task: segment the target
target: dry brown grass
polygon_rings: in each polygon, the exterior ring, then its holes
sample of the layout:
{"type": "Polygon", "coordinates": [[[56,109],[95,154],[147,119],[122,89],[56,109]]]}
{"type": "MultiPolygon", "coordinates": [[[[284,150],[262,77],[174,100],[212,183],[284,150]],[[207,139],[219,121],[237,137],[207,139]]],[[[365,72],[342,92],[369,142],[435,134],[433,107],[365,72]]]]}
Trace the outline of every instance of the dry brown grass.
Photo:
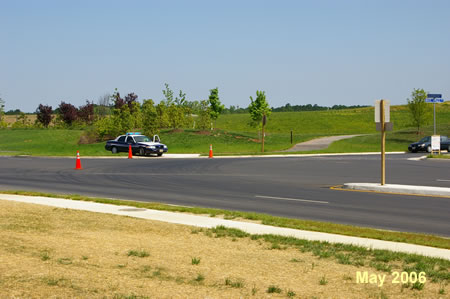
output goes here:
{"type": "MultiPolygon", "coordinates": [[[[11,125],[17,121],[17,117],[20,115],[4,115],[4,121],[9,125],[11,125]]],[[[33,124],[35,121],[37,117],[36,114],[31,114],[33,115],[26,115],[29,124],[33,124]]]]}
{"type": "Polygon", "coordinates": [[[212,238],[202,233],[194,233],[191,227],[124,217],[4,201],[0,201],[0,297],[43,298],[53,297],[116,298],[193,298],[246,298],[287,297],[287,290],[295,292],[297,298],[378,298],[384,294],[388,298],[438,298],[439,285],[428,281],[422,291],[402,289],[400,285],[394,285],[389,281],[382,287],[355,283],[355,271],[385,274],[369,268],[338,264],[332,259],[319,259],[308,253],[301,253],[298,249],[271,250],[270,245],[259,240],[222,238],[212,238]],[[149,253],[148,257],[128,256],[130,249],[149,253]],[[282,290],[281,294],[270,294],[266,292],[270,285],[275,285],[282,290]],[[329,282],[320,286],[319,281],[324,275],[329,282]],[[198,265],[191,264],[194,257],[201,260],[198,265]],[[205,280],[196,281],[200,273],[205,280]]]}

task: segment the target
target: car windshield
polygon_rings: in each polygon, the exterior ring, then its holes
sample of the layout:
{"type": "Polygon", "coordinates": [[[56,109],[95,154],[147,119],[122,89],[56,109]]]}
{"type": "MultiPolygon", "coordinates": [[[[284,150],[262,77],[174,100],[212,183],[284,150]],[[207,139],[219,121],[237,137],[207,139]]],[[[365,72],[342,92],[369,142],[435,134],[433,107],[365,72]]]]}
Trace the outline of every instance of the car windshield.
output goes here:
{"type": "Polygon", "coordinates": [[[138,142],[152,142],[152,141],[149,137],[142,135],[140,136],[134,136],[135,141],[138,142]]]}
{"type": "Polygon", "coordinates": [[[420,140],[419,143],[423,143],[428,142],[430,141],[430,137],[428,136],[429,137],[425,137],[420,140]]]}

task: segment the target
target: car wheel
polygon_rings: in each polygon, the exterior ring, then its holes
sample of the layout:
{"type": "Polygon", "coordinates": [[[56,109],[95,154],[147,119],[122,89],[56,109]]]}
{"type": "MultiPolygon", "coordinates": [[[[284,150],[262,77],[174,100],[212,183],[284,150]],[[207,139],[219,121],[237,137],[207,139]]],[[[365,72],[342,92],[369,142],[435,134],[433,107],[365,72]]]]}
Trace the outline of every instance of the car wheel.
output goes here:
{"type": "Polygon", "coordinates": [[[164,154],[161,153],[158,153],[157,156],[160,157],[164,154]]]}
{"type": "Polygon", "coordinates": [[[139,150],[139,155],[141,156],[145,156],[145,149],[141,147],[139,150]]]}
{"type": "Polygon", "coordinates": [[[112,147],[111,152],[114,154],[118,153],[118,151],[116,147],[112,147]]]}
{"type": "Polygon", "coordinates": [[[431,146],[430,144],[427,148],[427,152],[430,153],[431,153],[431,146]]]}
{"type": "Polygon", "coordinates": [[[448,153],[450,153],[450,144],[447,149],[448,153]]]}

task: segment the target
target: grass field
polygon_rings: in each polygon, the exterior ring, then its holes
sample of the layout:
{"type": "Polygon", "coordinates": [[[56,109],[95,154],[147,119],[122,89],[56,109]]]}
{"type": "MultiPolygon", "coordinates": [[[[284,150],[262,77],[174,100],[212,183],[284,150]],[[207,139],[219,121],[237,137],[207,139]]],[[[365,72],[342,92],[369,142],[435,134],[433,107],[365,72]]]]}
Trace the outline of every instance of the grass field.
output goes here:
{"type": "Polygon", "coordinates": [[[38,196],[60,198],[117,205],[123,205],[149,209],[186,213],[205,215],[212,217],[219,217],[227,219],[243,219],[256,222],[267,225],[304,230],[331,233],[359,237],[414,244],[435,247],[439,248],[450,249],[450,239],[448,238],[426,234],[389,231],[363,227],[333,223],[299,219],[279,217],[266,214],[250,212],[233,211],[209,208],[176,206],[157,203],[111,199],[83,196],[74,194],[72,195],[62,195],[58,194],[24,191],[4,190],[0,193],[33,196],[38,196]]]}
{"type": "MultiPolygon", "coordinates": [[[[4,115],[4,120],[9,126],[13,124],[13,123],[17,121],[18,115],[4,115]]],[[[27,121],[29,124],[33,124],[37,118],[35,114],[31,114],[33,115],[26,115],[27,119],[27,121]]]]}
{"type": "MultiPolygon", "coordinates": [[[[284,112],[272,113],[267,123],[266,131],[270,133],[280,133],[289,134],[292,129],[295,134],[320,134],[335,135],[358,134],[370,134],[376,133],[374,121],[374,107],[368,107],[366,108],[322,111],[300,112],[284,112]]],[[[227,115],[221,115],[217,121],[217,128],[230,131],[241,132],[255,132],[255,129],[249,125],[249,114],[229,114],[227,115]]],[[[407,106],[392,106],[390,110],[391,120],[394,124],[394,131],[400,131],[411,127],[410,115],[407,106]]],[[[450,124],[450,102],[438,105],[437,112],[437,118],[438,132],[441,125],[446,125],[450,124]]],[[[432,125],[433,120],[431,115],[427,125],[432,125]]]]}
{"type": "Polygon", "coordinates": [[[132,218],[4,201],[0,202],[0,298],[129,298],[337,298],[444,298],[448,293],[450,263],[444,260],[377,250],[369,250],[348,245],[313,242],[267,235],[261,236],[251,236],[239,230],[220,227],[209,229],[198,229],[185,226],[132,218]],[[425,272],[426,283],[393,283],[392,271],[411,273],[425,272]],[[357,271],[378,275],[387,275],[383,286],[357,282],[357,271]]]}
{"type": "MultiPolygon", "coordinates": [[[[285,112],[273,113],[268,122],[265,143],[265,152],[269,153],[287,149],[297,143],[324,136],[354,134],[368,134],[368,135],[340,141],[334,143],[327,149],[309,153],[366,152],[379,151],[380,138],[373,121],[373,107],[333,111],[293,112],[285,112]],[[290,139],[291,129],[293,133],[293,145],[290,139]]],[[[249,125],[249,116],[245,114],[230,114],[221,116],[217,122],[218,130],[203,132],[191,130],[178,131],[164,130],[160,133],[161,141],[169,146],[169,153],[196,153],[207,154],[212,143],[215,155],[240,154],[260,154],[261,146],[257,130],[249,125]]],[[[93,144],[77,144],[83,131],[79,130],[47,129],[2,129],[0,133],[0,154],[19,154],[63,156],[73,156],[78,149],[83,156],[112,155],[104,149],[104,142],[93,144]]],[[[408,111],[406,106],[393,106],[391,110],[391,119],[394,124],[394,132],[388,132],[386,145],[388,151],[406,151],[409,143],[417,141],[421,136],[432,134],[433,130],[431,124],[422,128],[422,135],[418,137],[410,124],[408,111]]],[[[450,135],[450,102],[439,105],[437,116],[437,132],[442,135],[450,135]]]]}

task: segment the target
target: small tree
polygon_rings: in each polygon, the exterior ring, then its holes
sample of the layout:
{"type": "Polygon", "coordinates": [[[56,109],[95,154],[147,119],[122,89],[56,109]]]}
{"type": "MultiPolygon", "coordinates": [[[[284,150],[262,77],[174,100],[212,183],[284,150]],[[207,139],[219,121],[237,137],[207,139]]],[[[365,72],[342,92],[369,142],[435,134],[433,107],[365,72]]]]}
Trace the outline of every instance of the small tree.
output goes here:
{"type": "Polygon", "coordinates": [[[50,123],[51,122],[53,117],[52,115],[53,111],[52,106],[48,106],[40,104],[37,109],[36,112],[37,117],[37,121],[47,128],[50,123]]]}
{"type": "Polygon", "coordinates": [[[110,103],[112,96],[108,93],[106,93],[100,97],[99,98],[97,103],[98,103],[97,109],[96,110],[96,114],[98,118],[103,118],[110,114],[111,107],[111,103],[110,103]]]}
{"type": "Polygon", "coordinates": [[[157,111],[155,106],[153,100],[149,99],[143,101],[142,108],[143,129],[145,134],[151,136],[158,133],[159,130],[157,122],[157,111]]]}
{"type": "Polygon", "coordinates": [[[190,113],[190,109],[187,107],[186,94],[182,92],[182,90],[179,91],[179,96],[174,98],[174,92],[170,89],[169,84],[165,83],[165,89],[161,91],[163,92],[164,98],[156,107],[158,116],[157,121],[159,125],[159,128],[167,127],[171,127],[173,129],[177,129],[181,128],[187,124],[188,120],[186,115],[190,113]]]}
{"type": "Polygon", "coordinates": [[[114,108],[116,109],[120,109],[126,104],[125,101],[125,100],[120,97],[120,93],[118,92],[117,88],[116,88],[112,96],[112,99],[114,103],[114,108]]]}
{"type": "Polygon", "coordinates": [[[20,112],[20,114],[18,115],[16,115],[16,119],[15,123],[12,124],[12,128],[25,128],[29,126],[29,121],[27,116],[24,112],[20,112]]]}
{"type": "Polygon", "coordinates": [[[94,104],[89,102],[90,101],[86,101],[86,105],[82,106],[79,107],[78,114],[78,118],[83,121],[87,124],[92,124],[92,123],[94,120],[94,104]]]}
{"type": "Polygon", "coordinates": [[[219,99],[218,90],[218,88],[216,88],[210,90],[209,102],[210,106],[210,116],[212,120],[216,121],[220,114],[224,109],[224,105],[222,105],[219,99]]]}
{"type": "Polygon", "coordinates": [[[165,83],[165,90],[162,91],[165,98],[166,105],[169,106],[173,103],[173,91],[170,89],[169,84],[165,83]]]}
{"type": "Polygon", "coordinates": [[[158,129],[168,128],[170,125],[170,123],[168,113],[168,108],[164,101],[161,101],[157,106],[156,104],[156,109],[157,115],[156,122],[158,129]]]}
{"type": "Polygon", "coordinates": [[[197,121],[197,127],[201,130],[206,130],[210,128],[211,118],[209,101],[205,100],[201,100],[199,105],[199,109],[197,121]]]}
{"type": "Polygon", "coordinates": [[[60,116],[63,122],[69,126],[71,126],[73,122],[77,120],[78,118],[78,109],[70,103],[66,103],[62,101],[60,105],[59,106],[60,116]]]}
{"type": "Polygon", "coordinates": [[[271,113],[271,109],[269,105],[266,100],[265,92],[263,91],[256,91],[257,96],[255,100],[250,96],[251,103],[250,104],[248,108],[251,118],[254,124],[255,125],[259,127],[261,126],[261,122],[264,114],[267,117],[269,117],[271,113]]]}
{"type": "Polygon", "coordinates": [[[132,114],[136,111],[134,109],[135,105],[133,104],[138,103],[137,100],[138,96],[134,93],[130,93],[126,96],[125,97],[125,104],[127,104],[129,109],[132,114]]]}
{"type": "Polygon", "coordinates": [[[427,96],[425,91],[422,89],[414,89],[411,95],[411,99],[407,98],[408,107],[412,117],[412,124],[417,127],[417,134],[420,134],[420,128],[427,123],[431,112],[430,108],[425,101],[427,96]]]}
{"type": "Polygon", "coordinates": [[[187,104],[186,97],[186,93],[183,93],[181,89],[179,92],[179,97],[176,97],[175,100],[175,104],[180,107],[182,106],[186,106],[187,104]]]}
{"type": "Polygon", "coordinates": [[[132,101],[131,104],[130,112],[132,117],[132,125],[131,129],[139,129],[143,127],[143,117],[140,103],[136,101],[132,101]]]}

